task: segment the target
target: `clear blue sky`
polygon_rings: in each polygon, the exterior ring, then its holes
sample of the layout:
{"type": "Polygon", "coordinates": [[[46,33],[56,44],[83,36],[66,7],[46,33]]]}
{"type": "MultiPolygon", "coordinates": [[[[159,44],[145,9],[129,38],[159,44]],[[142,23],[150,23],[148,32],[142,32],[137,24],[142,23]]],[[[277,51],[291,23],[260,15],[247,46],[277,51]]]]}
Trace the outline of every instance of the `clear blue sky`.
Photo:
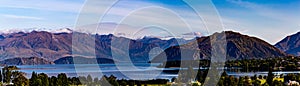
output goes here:
{"type": "MultiPolygon", "coordinates": [[[[241,32],[241,33],[261,38],[272,44],[273,44],[280,40],[284,37],[291,34],[296,33],[300,28],[300,0],[212,0],[217,9],[225,26],[226,30],[231,30],[241,32]]],[[[72,28],[76,22],[76,20],[81,8],[84,4],[85,0],[1,0],[0,5],[0,30],[20,29],[31,28],[48,28],[52,29],[68,27],[72,28]]],[[[115,5],[104,19],[104,21],[109,22],[117,22],[133,10],[140,7],[147,6],[156,5],[168,9],[170,9],[175,12],[180,16],[189,21],[194,25],[198,25],[199,30],[194,31],[202,32],[205,36],[205,30],[202,25],[201,21],[190,7],[181,1],[167,0],[143,0],[129,0],[125,1],[123,0],[119,4],[115,5]]],[[[169,12],[165,10],[155,8],[151,9],[142,10],[133,13],[129,20],[123,20],[126,21],[124,24],[143,24],[143,22],[154,22],[158,24],[164,24],[168,25],[172,24],[174,25],[169,27],[175,30],[175,31],[185,33],[184,31],[186,26],[183,23],[182,25],[180,20],[173,19],[174,15],[169,12]],[[158,21],[163,18],[167,21],[158,21]]],[[[158,33],[164,33],[159,30],[153,30],[153,32],[158,33]]],[[[199,3],[200,6],[204,3],[199,3]]],[[[130,25],[134,27],[136,25],[130,25]]]]}

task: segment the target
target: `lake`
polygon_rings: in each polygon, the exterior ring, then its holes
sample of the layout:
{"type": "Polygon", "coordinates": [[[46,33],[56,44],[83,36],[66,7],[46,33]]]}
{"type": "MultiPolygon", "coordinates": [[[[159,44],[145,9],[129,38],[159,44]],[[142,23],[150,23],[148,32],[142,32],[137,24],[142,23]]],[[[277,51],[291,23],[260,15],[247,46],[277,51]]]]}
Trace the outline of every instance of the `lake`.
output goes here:
{"type": "MultiPolygon", "coordinates": [[[[131,79],[138,80],[159,79],[170,79],[178,76],[177,74],[165,73],[161,72],[164,70],[178,70],[178,68],[157,68],[156,66],[160,65],[158,64],[153,64],[151,65],[147,63],[134,63],[135,67],[130,67],[130,63],[120,63],[117,68],[116,64],[76,64],[76,66],[72,64],[67,64],[47,65],[22,65],[16,66],[21,69],[19,70],[26,73],[27,78],[31,78],[31,73],[34,71],[38,73],[45,73],[49,75],[50,76],[56,76],[60,73],[66,73],[69,77],[82,76],[86,76],[90,74],[93,78],[97,77],[100,78],[104,75],[108,76],[113,75],[117,77],[119,79],[131,79]]],[[[236,77],[243,76],[266,75],[267,75],[268,71],[252,72],[238,72],[226,71],[228,75],[231,75],[236,77]]],[[[296,73],[300,73],[300,71],[276,71],[272,73],[279,75],[280,74],[296,73]]]]}
{"type": "MultiPolygon", "coordinates": [[[[59,74],[60,73],[65,73],[69,76],[67,77],[82,76],[86,76],[90,74],[92,77],[96,77],[101,78],[101,76],[106,75],[108,76],[113,75],[117,77],[119,79],[136,79],[140,80],[155,79],[170,79],[174,77],[177,77],[177,74],[172,74],[162,73],[161,74],[162,70],[167,70],[167,69],[161,68],[159,68],[155,67],[159,65],[160,64],[155,64],[151,65],[147,63],[135,63],[135,68],[133,68],[127,67],[131,64],[127,63],[121,63],[117,68],[115,64],[76,64],[76,66],[72,64],[67,64],[47,65],[22,65],[16,66],[21,69],[20,70],[20,71],[25,72],[27,77],[29,78],[31,77],[31,73],[34,71],[38,73],[45,73],[49,75],[50,76],[55,76],[59,74]]],[[[172,70],[172,68],[168,69],[171,70],[172,70]]]]}

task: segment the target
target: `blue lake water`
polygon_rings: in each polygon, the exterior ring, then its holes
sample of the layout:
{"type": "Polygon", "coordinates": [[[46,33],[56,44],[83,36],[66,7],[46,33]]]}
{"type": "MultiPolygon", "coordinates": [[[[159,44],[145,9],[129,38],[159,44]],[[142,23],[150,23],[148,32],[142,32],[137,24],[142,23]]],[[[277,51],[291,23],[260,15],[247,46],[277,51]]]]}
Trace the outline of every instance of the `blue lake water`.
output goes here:
{"type": "MultiPolygon", "coordinates": [[[[157,68],[156,66],[160,65],[158,64],[152,64],[152,65],[145,63],[135,64],[134,68],[129,66],[131,65],[127,63],[123,63],[117,66],[114,64],[76,64],[76,66],[72,64],[49,65],[24,65],[16,66],[21,69],[19,70],[26,73],[28,78],[32,77],[31,76],[31,73],[34,71],[38,73],[45,73],[49,75],[50,76],[56,76],[60,73],[65,73],[70,77],[79,76],[83,76],[92,75],[92,77],[96,77],[100,78],[104,75],[108,76],[113,75],[117,77],[119,79],[133,79],[138,80],[159,79],[170,79],[178,76],[177,74],[163,73],[162,70],[178,70],[178,68],[157,68]]],[[[236,77],[243,76],[266,75],[267,75],[268,71],[256,72],[238,72],[226,71],[228,75],[232,75],[236,77]]],[[[279,75],[280,74],[296,73],[300,73],[300,71],[277,71],[272,73],[279,75]]]]}
{"type": "Polygon", "coordinates": [[[137,79],[141,80],[150,79],[170,79],[174,77],[177,77],[177,74],[170,74],[162,73],[162,70],[166,70],[168,69],[159,68],[155,67],[159,65],[160,64],[154,64],[150,66],[150,64],[144,63],[139,64],[135,64],[134,68],[128,66],[131,64],[124,63],[119,65],[118,64],[118,68],[115,64],[76,64],[76,66],[72,64],[68,64],[50,65],[24,65],[16,66],[21,69],[20,70],[20,71],[25,72],[27,77],[29,78],[31,77],[31,73],[34,71],[38,73],[45,73],[49,75],[50,76],[55,76],[59,74],[60,73],[65,73],[70,77],[79,76],[83,76],[92,75],[92,77],[96,77],[101,78],[101,76],[106,75],[108,76],[113,75],[117,77],[119,79],[137,79]]]}

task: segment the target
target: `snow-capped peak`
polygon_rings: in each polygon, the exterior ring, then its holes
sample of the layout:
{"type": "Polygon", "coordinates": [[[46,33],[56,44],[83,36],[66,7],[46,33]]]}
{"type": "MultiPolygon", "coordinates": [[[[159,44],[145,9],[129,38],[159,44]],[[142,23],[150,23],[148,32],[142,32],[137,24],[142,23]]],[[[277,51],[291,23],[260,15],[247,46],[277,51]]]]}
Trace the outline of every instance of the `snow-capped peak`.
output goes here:
{"type": "Polygon", "coordinates": [[[204,35],[200,32],[192,32],[188,33],[185,33],[181,35],[187,36],[191,36],[200,37],[204,35]]]}
{"type": "Polygon", "coordinates": [[[20,32],[29,33],[33,31],[45,31],[53,33],[71,33],[74,31],[68,28],[54,29],[40,28],[28,28],[26,29],[9,29],[0,31],[0,34],[5,34],[16,33],[20,32]]]}
{"type": "Polygon", "coordinates": [[[59,29],[50,31],[50,32],[55,33],[72,33],[74,31],[69,28],[61,28],[63,29],[59,29]]]}
{"type": "Polygon", "coordinates": [[[41,28],[25,28],[23,29],[10,29],[2,30],[1,29],[0,34],[5,34],[16,33],[21,32],[28,33],[34,31],[49,31],[49,29],[41,28]]]}

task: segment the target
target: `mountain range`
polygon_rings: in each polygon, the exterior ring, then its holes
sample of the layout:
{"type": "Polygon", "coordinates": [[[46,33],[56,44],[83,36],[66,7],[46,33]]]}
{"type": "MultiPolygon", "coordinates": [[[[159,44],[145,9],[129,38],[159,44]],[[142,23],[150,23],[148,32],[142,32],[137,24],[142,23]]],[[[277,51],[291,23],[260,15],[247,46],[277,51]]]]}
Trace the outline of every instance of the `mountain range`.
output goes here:
{"type": "Polygon", "coordinates": [[[296,56],[300,56],[300,32],[297,33],[289,36],[288,36],[279,42],[275,44],[276,47],[281,50],[288,54],[294,55],[296,56]]]}
{"type": "MultiPolygon", "coordinates": [[[[240,33],[230,31],[226,31],[221,33],[216,33],[210,36],[198,38],[196,41],[198,42],[192,42],[187,44],[175,46],[169,48],[165,50],[165,53],[162,53],[152,60],[152,62],[177,61],[175,60],[186,59],[194,59],[198,58],[203,59],[210,59],[212,46],[211,45],[211,37],[213,36],[222,37],[226,36],[226,43],[227,41],[226,49],[226,57],[223,57],[228,60],[232,60],[251,59],[264,58],[277,57],[281,57],[286,56],[286,54],[272,45],[258,38],[240,34],[240,33]],[[196,45],[192,43],[197,43],[198,46],[193,46],[191,45],[196,45]],[[163,60],[163,56],[164,58],[166,55],[167,59],[163,60]],[[181,58],[183,53],[185,57],[181,58]],[[220,34],[224,34],[225,35],[220,35],[220,34]],[[189,54],[186,53],[191,53],[189,54]]],[[[221,48],[216,48],[219,49],[223,49],[221,48]]]]}
{"type": "MultiPolygon", "coordinates": [[[[62,63],[55,60],[60,60],[67,57],[74,56],[86,58],[95,58],[95,57],[87,55],[92,53],[91,51],[95,50],[96,57],[98,59],[110,59],[116,61],[123,61],[121,60],[112,58],[112,54],[111,51],[115,51],[117,52],[116,56],[122,57],[127,55],[129,53],[130,59],[134,62],[148,62],[148,52],[154,47],[169,48],[167,47],[178,45],[177,41],[174,39],[167,40],[163,40],[155,38],[146,38],[135,40],[123,37],[117,37],[111,34],[107,35],[90,34],[84,33],[77,33],[79,32],[69,33],[64,32],[62,33],[52,33],[44,31],[33,31],[28,33],[22,32],[8,34],[4,34],[0,35],[0,60],[5,60],[9,59],[22,58],[39,57],[51,62],[57,62],[62,63]],[[112,41],[117,44],[122,44],[126,41],[130,42],[129,43],[129,52],[126,51],[126,48],[122,46],[111,46],[112,41]],[[94,38],[95,45],[91,42],[89,42],[89,38],[94,38]],[[76,46],[72,45],[72,42],[80,43],[80,46],[76,46]],[[79,52],[80,55],[72,54],[72,49],[74,53],[75,52],[79,52]],[[78,37],[72,37],[75,33],[79,35],[78,37]]],[[[70,61],[63,61],[68,63],[70,61]]]]}
{"type": "MultiPolygon", "coordinates": [[[[159,38],[151,37],[146,37],[139,39],[130,39],[128,38],[115,36],[111,34],[105,35],[93,34],[74,32],[56,32],[56,33],[44,31],[34,31],[30,32],[25,32],[9,33],[0,35],[0,64],[15,64],[22,65],[27,64],[31,65],[40,64],[72,64],[75,62],[72,62],[74,58],[82,60],[80,63],[82,64],[86,63],[90,63],[96,59],[98,63],[105,63],[122,62],[127,61],[122,59],[122,57],[129,56],[132,62],[162,62],[161,57],[166,54],[168,60],[176,60],[181,59],[181,53],[183,53],[192,56],[184,57],[182,58],[189,60],[198,57],[202,59],[210,59],[211,52],[210,37],[211,36],[207,36],[197,37],[192,40],[178,39],[173,38],[168,40],[163,40],[159,38]],[[149,54],[156,48],[160,48],[165,52],[157,52],[153,58],[149,54]],[[124,42],[128,42],[128,47],[124,47],[124,42]],[[197,43],[198,46],[193,46],[192,47],[193,43],[197,43]],[[94,42],[90,42],[89,43],[90,39],[94,39],[94,42]],[[74,46],[74,43],[79,43],[79,45],[74,46]],[[79,35],[74,38],[74,34],[79,35]],[[112,55],[112,51],[114,51],[114,56],[112,55]],[[95,52],[95,56],[89,56],[94,54],[95,52]],[[112,41],[114,45],[112,47],[112,41]]],[[[258,38],[245,35],[241,34],[237,32],[230,31],[222,32],[226,34],[227,48],[227,57],[223,57],[229,60],[234,59],[246,59],[261,58],[278,57],[282,57],[288,55],[285,53],[293,54],[294,50],[299,50],[299,34],[297,39],[297,37],[293,37],[287,38],[281,41],[274,46],[258,38]],[[292,44],[296,42],[289,42],[295,40],[298,44],[297,46],[292,44]]],[[[220,33],[216,33],[212,35],[213,36],[220,33]]]]}

